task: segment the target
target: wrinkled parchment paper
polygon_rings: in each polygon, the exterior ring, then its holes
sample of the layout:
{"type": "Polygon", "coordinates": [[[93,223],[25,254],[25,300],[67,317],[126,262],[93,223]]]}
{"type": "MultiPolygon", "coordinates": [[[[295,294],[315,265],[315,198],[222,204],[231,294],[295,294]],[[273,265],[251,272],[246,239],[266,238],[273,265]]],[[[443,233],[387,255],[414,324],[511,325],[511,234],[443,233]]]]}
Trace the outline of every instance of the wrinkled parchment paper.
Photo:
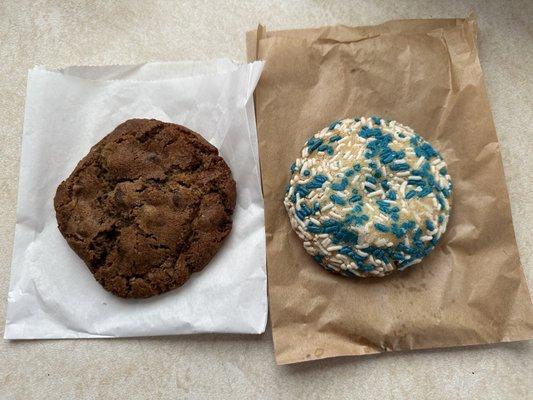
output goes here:
{"type": "Polygon", "coordinates": [[[393,21],[376,26],[354,28],[342,26],[303,30],[270,32],[262,27],[246,36],[249,60],[264,59],[266,64],[255,95],[265,212],[270,309],[276,359],[281,364],[345,355],[358,355],[390,351],[469,345],[528,339],[533,337],[533,312],[516,245],[498,141],[495,131],[476,48],[476,28],[474,19],[393,21]],[[410,126],[436,146],[447,162],[455,186],[451,218],[447,232],[431,255],[419,265],[404,273],[377,280],[354,280],[327,273],[306,254],[298,238],[292,231],[282,202],[290,164],[298,155],[306,139],[334,120],[362,115],[378,115],[410,126]]]}
{"type": "Polygon", "coordinates": [[[267,315],[265,258],[264,215],[258,168],[257,145],[252,95],[262,70],[263,62],[240,65],[226,59],[208,62],[152,63],[132,66],[72,67],[57,72],[38,68],[29,70],[18,197],[17,218],[5,331],[6,339],[67,338],[97,338],[183,334],[205,332],[243,333],[260,333],[264,331],[267,315]],[[69,247],[58,230],[53,207],[53,199],[57,185],[70,174],[79,160],[88,153],[90,147],[125,120],[134,117],[154,118],[185,125],[198,132],[217,147],[230,166],[237,185],[237,200],[232,231],[217,255],[201,273],[196,274],[182,287],[160,296],[141,300],[126,300],[113,296],[98,284],[84,264],[69,247]]]}

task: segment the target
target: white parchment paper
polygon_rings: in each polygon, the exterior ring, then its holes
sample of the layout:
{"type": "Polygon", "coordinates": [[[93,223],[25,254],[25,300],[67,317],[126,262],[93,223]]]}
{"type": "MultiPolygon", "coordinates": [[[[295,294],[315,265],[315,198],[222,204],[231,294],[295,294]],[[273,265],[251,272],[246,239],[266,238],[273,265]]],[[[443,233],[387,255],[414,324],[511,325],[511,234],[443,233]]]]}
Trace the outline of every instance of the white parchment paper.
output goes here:
{"type": "Polygon", "coordinates": [[[17,218],[5,330],[5,339],[70,338],[99,338],[183,334],[206,332],[241,333],[262,333],[266,327],[267,309],[263,208],[258,165],[255,121],[252,95],[263,68],[262,62],[238,65],[228,60],[216,60],[209,62],[187,62],[153,63],[132,66],[72,67],[57,71],[36,68],[29,70],[18,195],[17,218]],[[105,291],[95,280],[85,265],[70,248],[58,230],[53,207],[53,198],[58,184],[70,174],[79,160],[89,152],[89,148],[125,119],[134,118],[152,118],[182,124],[200,133],[218,148],[228,164],[237,183],[237,200],[232,231],[217,255],[201,273],[196,274],[182,287],[160,296],[141,300],[124,300],[105,291]]]}

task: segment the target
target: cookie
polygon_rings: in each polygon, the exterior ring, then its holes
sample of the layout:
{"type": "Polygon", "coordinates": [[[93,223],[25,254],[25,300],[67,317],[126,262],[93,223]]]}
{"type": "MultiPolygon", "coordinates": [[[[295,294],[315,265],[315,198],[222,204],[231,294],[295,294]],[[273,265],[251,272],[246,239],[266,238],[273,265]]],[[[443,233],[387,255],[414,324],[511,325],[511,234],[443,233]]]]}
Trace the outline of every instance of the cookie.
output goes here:
{"type": "Polygon", "coordinates": [[[90,152],[80,161],[70,176],[58,186],[54,201],[59,230],[70,246],[85,263],[98,282],[107,290],[118,296],[128,298],[144,298],[163,293],[183,285],[194,272],[202,271],[216,253],[231,230],[236,196],[236,187],[229,167],[214,147],[198,134],[180,125],[145,119],[132,119],[123,123],[91,148],[90,152]]]}
{"type": "Polygon", "coordinates": [[[305,250],[327,270],[351,277],[382,277],[396,270],[403,270],[422,261],[433,249],[446,229],[450,213],[452,185],[446,164],[441,156],[430,144],[411,129],[396,122],[373,117],[335,121],[308,140],[300,157],[291,166],[291,177],[284,201],[292,227],[303,242],[305,250]]]}

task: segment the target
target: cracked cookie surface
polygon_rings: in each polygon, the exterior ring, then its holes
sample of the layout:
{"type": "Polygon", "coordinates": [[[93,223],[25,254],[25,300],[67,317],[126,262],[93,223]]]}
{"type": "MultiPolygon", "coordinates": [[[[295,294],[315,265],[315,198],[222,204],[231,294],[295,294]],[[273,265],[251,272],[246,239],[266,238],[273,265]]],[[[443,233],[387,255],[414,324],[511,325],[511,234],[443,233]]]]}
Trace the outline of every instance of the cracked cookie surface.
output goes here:
{"type": "Polygon", "coordinates": [[[182,126],[155,120],[133,119],[123,123],[94,146],[78,164],[70,176],[58,186],[54,201],[59,230],[72,248],[86,264],[98,282],[107,290],[120,297],[144,298],[163,293],[183,285],[193,272],[201,271],[216,253],[231,230],[236,191],[229,167],[218,154],[218,150],[199,135],[182,126]]]}

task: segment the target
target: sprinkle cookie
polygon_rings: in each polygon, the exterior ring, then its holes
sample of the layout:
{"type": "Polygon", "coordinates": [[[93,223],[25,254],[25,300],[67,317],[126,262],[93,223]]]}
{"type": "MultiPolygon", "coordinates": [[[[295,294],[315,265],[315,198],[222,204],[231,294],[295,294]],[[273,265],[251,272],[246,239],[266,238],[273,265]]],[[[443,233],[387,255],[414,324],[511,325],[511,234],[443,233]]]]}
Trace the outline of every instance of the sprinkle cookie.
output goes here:
{"type": "Polygon", "coordinates": [[[452,185],[445,162],[437,151],[410,128],[393,121],[373,117],[335,121],[307,141],[301,155],[291,166],[291,180],[287,188],[284,202],[292,227],[303,242],[305,250],[327,270],[351,277],[382,277],[396,270],[403,270],[421,261],[435,247],[446,228],[450,212],[452,185]]]}

